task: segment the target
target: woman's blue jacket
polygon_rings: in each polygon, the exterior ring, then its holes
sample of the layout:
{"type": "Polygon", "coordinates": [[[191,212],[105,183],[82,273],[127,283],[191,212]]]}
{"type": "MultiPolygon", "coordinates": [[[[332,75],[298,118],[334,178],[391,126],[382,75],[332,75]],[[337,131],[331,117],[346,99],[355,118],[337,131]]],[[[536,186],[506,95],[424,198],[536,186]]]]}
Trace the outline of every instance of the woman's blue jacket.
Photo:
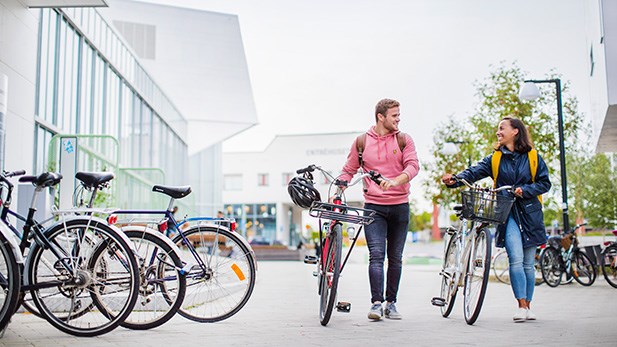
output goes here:
{"type": "MultiPolygon", "coordinates": [[[[515,188],[520,186],[524,192],[522,198],[517,198],[510,212],[522,232],[523,248],[542,245],[547,241],[542,208],[542,204],[537,197],[549,191],[551,184],[547,166],[543,159],[538,154],[538,164],[535,181],[532,180],[528,153],[511,152],[506,147],[501,147],[502,156],[500,161],[496,187],[511,185],[515,188]]],[[[475,165],[456,175],[471,183],[486,177],[492,177],[492,161],[493,153],[475,165]]],[[[497,225],[496,241],[496,247],[504,247],[506,224],[497,225]]],[[[458,183],[449,187],[459,186],[463,183],[458,183]]]]}

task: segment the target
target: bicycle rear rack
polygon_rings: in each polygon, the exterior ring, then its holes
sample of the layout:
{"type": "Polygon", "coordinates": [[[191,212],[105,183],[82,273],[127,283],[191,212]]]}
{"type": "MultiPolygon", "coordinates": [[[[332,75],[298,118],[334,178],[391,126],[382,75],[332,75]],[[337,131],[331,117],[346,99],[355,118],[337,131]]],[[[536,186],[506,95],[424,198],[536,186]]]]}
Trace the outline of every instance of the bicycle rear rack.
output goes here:
{"type": "Polygon", "coordinates": [[[313,217],[350,223],[354,224],[367,225],[373,222],[376,211],[366,209],[353,207],[345,205],[339,205],[321,202],[313,202],[309,210],[309,215],[313,217]]]}

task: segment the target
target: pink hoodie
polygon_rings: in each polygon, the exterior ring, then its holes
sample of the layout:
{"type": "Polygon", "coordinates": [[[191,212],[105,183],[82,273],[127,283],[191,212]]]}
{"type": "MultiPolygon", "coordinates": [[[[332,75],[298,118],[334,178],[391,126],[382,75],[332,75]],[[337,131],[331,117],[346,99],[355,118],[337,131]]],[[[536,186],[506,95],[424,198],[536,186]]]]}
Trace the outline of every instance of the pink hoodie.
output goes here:
{"type": "MultiPolygon", "coordinates": [[[[384,136],[379,136],[374,130],[374,125],[367,133],[363,154],[363,160],[364,170],[368,171],[372,170],[379,173],[386,178],[393,179],[403,173],[407,174],[410,180],[414,178],[419,172],[419,163],[416,152],[415,145],[412,139],[409,135],[405,134],[406,144],[402,154],[399,148],[396,133],[388,134],[384,136]]],[[[391,205],[407,203],[408,199],[410,184],[409,183],[391,188],[386,191],[382,190],[376,183],[365,177],[366,186],[368,190],[364,194],[365,202],[383,205],[391,205]]],[[[359,169],[358,152],[355,141],[353,142],[347,161],[342,170],[341,179],[349,181],[359,169]]]]}

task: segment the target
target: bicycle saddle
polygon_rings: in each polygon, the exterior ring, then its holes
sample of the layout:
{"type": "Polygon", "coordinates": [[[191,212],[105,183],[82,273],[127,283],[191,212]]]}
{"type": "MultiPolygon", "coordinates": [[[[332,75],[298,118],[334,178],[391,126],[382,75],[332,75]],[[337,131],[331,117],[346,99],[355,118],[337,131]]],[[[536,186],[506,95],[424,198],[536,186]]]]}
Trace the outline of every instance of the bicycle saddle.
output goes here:
{"type": "Polygon", "coordinates": [[[152,191],[157,192],[159,192],[167,195],[175,199],[183,198],[191,193],[191,187],[189,186],[170,186],[157,185],[153,186],[152,191]]]}
{"type": "Polygon", "coordinates": [[[40,188],[44,188],[54,186],[58,184],[61,180],[63,176],[59,173],[50,172],[46,172],[36,176],[22,176],[19,178],[19,182],[30,182],[34,185],[40,188]]]}
{"type": "Polygon", "coordinates": [[[75,178],[81,181],[86,188],[93,188],[98,187],[103,184],[115,178],[114,174],[110,172],[99,172],[101,173],[93,172],[76,172],[75,178]]]}

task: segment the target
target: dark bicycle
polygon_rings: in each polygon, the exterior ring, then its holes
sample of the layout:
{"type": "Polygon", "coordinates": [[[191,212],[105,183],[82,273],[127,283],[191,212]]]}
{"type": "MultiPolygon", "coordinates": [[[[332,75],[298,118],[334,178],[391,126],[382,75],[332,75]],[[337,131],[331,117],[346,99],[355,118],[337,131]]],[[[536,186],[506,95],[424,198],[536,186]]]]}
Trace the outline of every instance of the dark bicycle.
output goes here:
{"type": "Polygon", "coordinates": [[[594,282],[597,276],[597,272],[596,267],[591,260],[578,246],[578,239],[575,231],[587,223],[583,223],[577,225],[573,228],[561,238],[554,238],[554,241],[549,240],[549,244],[542,253],[540,259],[540,263],[543,279],[551,287],[556,287],[561,283],[563,275],[566,274],[566,278],[572,277],[579,283],[584,286],[591,286],[594,282]]]}

